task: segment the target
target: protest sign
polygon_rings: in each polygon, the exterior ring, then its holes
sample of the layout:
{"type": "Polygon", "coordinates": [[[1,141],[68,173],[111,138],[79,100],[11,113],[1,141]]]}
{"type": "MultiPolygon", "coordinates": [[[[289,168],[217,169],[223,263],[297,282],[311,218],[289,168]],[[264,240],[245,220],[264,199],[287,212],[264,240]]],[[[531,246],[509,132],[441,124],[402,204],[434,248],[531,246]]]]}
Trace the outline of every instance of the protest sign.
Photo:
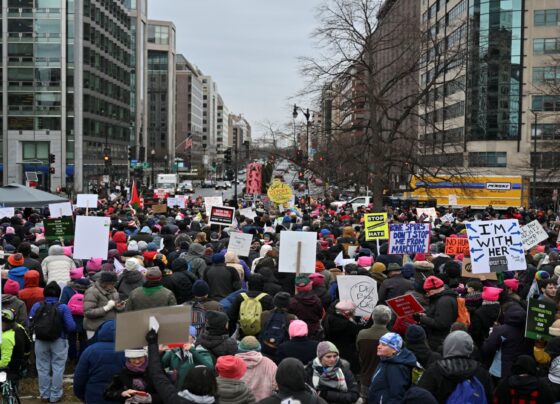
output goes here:
{"type": "Polygon", "coordinates": [[[468,258],[464,258],[462,262],[462,272],[461,276],[465,278],[477,278],[481,280],[481,281],[488,280],[497,280],[497,274],[495,273],[490,273],[476,274],[472,273],[472,269],[471,260],[468,258]]]}
{"type": "Polygon", "coordinates": [[[377,282],[368,276],[351,275],[349,276],[341,276],[337,277],[337,281],[340,298],[340,300],[351,300],[356,306],[355,316],[371,316],[372,312],[376,305],[378,300],[377,286],[377,282]]]}
{"type": "Polygon", "coordinates": [[[63,239],[66,243],[74,238],[74,227],[73,222],[71,217],[61,217],[63,218],[48,219],[44,219],[45,237],[46,240],[51,241],[63,239]]]}
{"type": "Polygon", "coordinates": [[[213,197],[204,197],[204,202],[207,216],[210,216],[211,207],[214,206],[221,206],[223,205],[223,201],[221,196],[215,196],[213,197]]]}
{"type": "Polygon", "coordinates": [[[300,273],[315,273],[315,268],[317,241],[317,233],[313,232],[305,232],[283,231],[280,234],[279,268],[279,272],[300,273]],[[299,264],[299,271],[297,271],[298,261],[297,251],[300,251],[299,264]],[[298,249],[298,241],[301,242],[301,248],[298,249]]]}
{"type": "Polygon", "coordinates": [[[367,241],[377,240],[382,239],[387,239],[389,234],[387,217],[387,213],[372,213],[370,214],[364,214],[364,220],[365,236],[367,241]]]}
{"type": "Polygon", "coordinates": [[[465,256],[469,256],[469,243],[467,238],[453,237],[446,237],[445,242],[445,254],[450,255],[465,254],[465,256]]]}
{"type": "Polygon", "coordinates": [[[226,226],[230,226],[233,224],[235,216],[235,208],[215,206],[211,207],[209,222],[211,224],[226,226]]]}
{"type": "Polygon", "coordinates": [[[505,219],[507,220],[477,221],[466,223],[467,232],[470,248],[472,268],[472,273],[483,273],[525,270],[527,267],[523,249],[523,245],[520,228],[517,219],[505,219]]]}
{"type": "Polygon", "coordinates": [[[73,258],[82,259],[98,258],[107,259],[110,224],[110,217],[84,216],[76,216],[76,223],[74,249],[74,253],[73,258]]]}
{"type": "Polygon", "coordinates": [[[227,250],[235,252],[239,256],[244,257],[248,257],[253,237],[252,234],[239,233],[230,233],[230,236],[227,250]]]}
{"type": "Polygon", "coordinates": [[[348,246],[348,252],[347,252],[349,257],[354,257],[355,253],[356,254],[358,247],[359,246],[348,246]]]}
{"type": "Polygon", "coordinates": [[[548,239],[548,234],[537,220],[534,220],[521,228],[523,247],[524,250],[528,250],[537,245],[544,240],[548,239]]]}
{"type": "Polygon", "coordinates": [[[457,195],[451,194],[452,195],[448,195],[448,205],[455,206],[458,204],[457,197],[457,195]]]}
{"type": "Polygon", "coordinates": [[[553,337],[549,334],[549,328],[555,320],[556,307],[554,303],[530,298],[528,302],[527,313],[527,318],[525,332],[525,337],[528,338],[537,340],[542,339],[548,340],[553,337]]]}
{"type": "Polygon", "coordinates": [[[407,294],[386,300],[386,304],[393,310],[397,317],[403,317],[418,313],[424,312],[424,309],[420,303],[416,299],[412,294],[407,294]]]}
{"type": "Polygon", "coordinates": [[[247,218],[252,219],[253,219],[257,216],[255,212],[250,208],[239,209],[239,214],[247,218]]]}
{"type": "Polygon", "coordinates": [[[343,253],[342,251],[335,257],[334,262],[337,267],[345,268],[344,267],[345,265],[350,264],[356,264],[356,260],[352,259],[353,258],[348,259],[344,259],[343,257],[343,253]]]}
{"type": "Polygon", "coordinates": [[[157,199],[160,200],[166,199],[165,198],[165,196],[167,192],[165,189],[161,188],[155,190],[155,194],[157,195],[157,199]]]}
{"type": "Polygon", "coordinates": [[[156,204],[151,206],[154,213],[167,213],[167,205],[163,204],[156,204]]]}
{"type": "Polygon", "coordinates": [[[70,202],[62,202],[64,203],[49,204],[50,219],[51,218],[57,218],[65,216],[72,216],[73,214],[72,206],[70,202]]]}
{"type": "Polygon", "coordinates": [[[267,195],[271,201],[277,204],[283,204],[288,202],[292,199],[293,193],[291,187],[287,184],[276,179],[275,179],[269,187],[267,191],[267,195]]]}
{"type": "Polygon", "coordinates": [[[447,222],[451,222],[451,223],[455,221],[455,219],[453,215],[449,213],[441,217],[441,221],[444,223],[447,222]]]}
{"type": "Polygon", "coordinates": [[[10,218],[14,216],[15,216],[15,208],[11,207],[7,207],[9,208],[0,208],[0,219],[6,217],[10,218]]]}
{"type": "Polygon", "coordinates": [[[419,224],[391,224],[389,227],[389,254],[407,254],[426,253],[429,251],[430,237],[430,225],[421,223],[419,224]]]}
{"type": "Polygon", "coordinates": [[[154,317],[159,325],[158,336],[158,341],[160,344],[181,343],[188,342],[188,332],[191,321],[191,306],[187,305],[178,305],[176,306],[151,308],[149,309],[126,312],[117,314],[116,321],[115,351],[121,351],[127,349],[134,349],[146,345],[145,335],[149,330],[150,317],[154,317]],[[135,329],[135,333],[130,331],[135,329]]]}
{"type": "Polygon", "coordinates": [[[114,269],[116,274],[119,274],[123,272],[125,268],[124,267],[121,262],[117,259],[115,259],[114,262],[114,269]]]}
{"type": "Polygon", "coordinates": [[[185,202],[184,198],[174,197],[171,197],[167,198],[167,207],[172,208],[176,206],[177,206],[182,209],[186,208],[185,207],[185,202]]]}
{"type": "Polygon", "coordinates": [[[78,193],[77,198],[76,206],[82,208],[89,208],[93,209],[97,208],[98,196],[97,194],[79,194],[78,193]]]}
{"type": "Polygon", "coordinates": [[[416,208],[417,216],[419,218],[423,216],[425,218],[424,221],[427,221],[432,222],[438,217],[435,208],[416,208]]]}

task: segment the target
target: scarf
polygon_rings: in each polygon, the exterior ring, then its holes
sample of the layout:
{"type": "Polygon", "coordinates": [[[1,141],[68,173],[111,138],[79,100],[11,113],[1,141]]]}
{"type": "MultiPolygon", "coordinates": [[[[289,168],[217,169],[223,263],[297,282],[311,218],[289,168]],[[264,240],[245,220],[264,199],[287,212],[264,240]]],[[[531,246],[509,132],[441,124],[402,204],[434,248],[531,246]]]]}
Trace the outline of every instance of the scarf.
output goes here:
{"type": "Polygon", "coordinates": [[[319,358],[315,358],[312,365],[313,367],[313,375],[312,379],[313,385],[316,389],[320,389],[322,387],[326,387],[331,389],[340,391],[347,392],[348,390],[344,374],[341,367],[337,366],[325,368],[320,362],[319,358]]]}
{"type": "Polygon", "coordinates": [[[215,398],[213,396],[209,396],[205,395],[205,396],[196,395],[187,390],[183,390],[183,391],[178,392],[178,395],[183,398],[190,401],[195,403],[206,404],[210,404],[215,402],[215,398]]]}
{"type": "Polygon", "coordinates": [[[163,286],[160,281],[146,281],[143,286],[144,295],[151,296],[163,288],[163,286]]]}
{"type": "Polygon", "coordinates": [[[548,378],[551,382],[556,384],[560,384],[560,355],[553,360],[552,361],[549,370],[548,378]]]}
{"type": "Polygon", "coordinates": [[[142,365],[138,366],[132,365],[130,362],[126,361],[125,365],[128,370],[133,373],[137,374],[139,376],[134,375],[132,378],[132,388],[137,390],[146,391],[147,384],[144,378],[144,374],[147,368],[148,364],[147,358],[142,365]]]}

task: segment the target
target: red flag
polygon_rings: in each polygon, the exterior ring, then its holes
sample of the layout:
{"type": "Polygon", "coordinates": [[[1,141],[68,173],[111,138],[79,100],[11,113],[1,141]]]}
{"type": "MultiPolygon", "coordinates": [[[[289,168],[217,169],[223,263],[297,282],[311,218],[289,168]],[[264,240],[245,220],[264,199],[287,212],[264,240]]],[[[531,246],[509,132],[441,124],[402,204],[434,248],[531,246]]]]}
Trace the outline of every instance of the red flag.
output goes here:
{"type": "Polygon", "coordinates": [[[129,205],[135,209],[136,209],[140,208],[142,204],[140,199],[138,195],[137,189],[135,181],[134,180],[132,185],[131,192],[131,199],[130,197],[129,205]]]}

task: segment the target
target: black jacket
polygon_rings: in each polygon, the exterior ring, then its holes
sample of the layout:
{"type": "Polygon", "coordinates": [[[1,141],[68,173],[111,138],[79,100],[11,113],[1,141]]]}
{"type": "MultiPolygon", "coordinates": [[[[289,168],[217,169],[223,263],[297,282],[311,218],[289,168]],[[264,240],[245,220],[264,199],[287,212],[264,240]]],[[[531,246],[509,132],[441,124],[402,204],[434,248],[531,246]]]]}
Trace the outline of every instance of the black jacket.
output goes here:
{"type": "MultiPolygon", "coordinates": [[[[544,379],[540,379],[535,376],[529,375],[522,376],[518,375],[512,375],[506,379],[502,379],[498,384],[494,393],[494,404],[507,404],[519,402],[514,399],[522,398],[529,399],[531,393],[537,391],[538,395],[536,399],[536,404],[545,404],[557,402],[560,397],[554,395],[554,391],[548,381],[544,379]]],[[[525,401],[529,402],[533,401],[525,401]]]]}
{"type": "Polygon", "coordinates": [[[500,305],[497,301],[495,304],[483,304],[471,315],[471,324],[469,332],[471,335],[475,344],[480,347],[488,335],[490,329],[498,319],[500,312],[500,305]]]}
{"type": "MultiPolygon", "coordinates": [[[[350,404],[355,402],[359,397],[359,387],[352,373],[349,368],[349,364],[344,360],[339,360],[336,366],[341,367],[344,375],[347,387],[347,392],[324,387],[319,387],[317,390],[322,398],[329,404],[350,404]]],[[[305,368],[306,376],[306,383],[313,387],[313,362],[309,362],[305,368]]]]}
{"type": "Polygon", "coordinates": [[[351,365],[351,369],[354,374],[359,374],[360,370],[360,365],[358,355],[356,348],[356,339],[360,328],[356,323],[347,319],[330,308],[329,312],[323,321],[323,327],[325,331],[325,339],[331,342],[339,349],[340,357],[345,358],[351,365]]]}
{"type": "Polygon", "coordinates": [[[445,338],[449,333],[450,327],[457,319],[457,292],[450,290],[445,290],[439,294],[430,297],[430,303],[425,316],[420,316],[420,323],[426,330],[429,344],[431,349],[435,351],[442,345],[445,338]]]}
{"type": "Polygon", "coordinates": [[[126,400],[126,398],[121,396],[121,393],[129,389],[135,389],[133,385],[133,378],[143,378],[146,384],[146,392],[152,396],[152,403],[161,403],[161,402],[155,388],[151,382],[147,371],[142,374],[132,372],[125,367],[119,374],[113,376],[113,379],[109,386],[105,389],[104,398],[109,401],[122,402],[123,404],[126,400]]]}
{"type": "Polygon", "coordinates": [[[379,289],[378,300],[378,304],[385,304],[385,301],[389,299],[404,295],[407,292],[413,289],[413,282],[405,278],[400,275],[395,275],[397,276],[392,276],[383,281],[379,289]]]}
{"type": "Polygon", "coordinates": [[[238,349],[237,342],[227,334],[223,335],[211,335],[207,332],[203,332],[197,339],[196,344],[200,345],[206,349],[216,358],[220,356],[227,355],[235,355],[238,349]]]}
{"type": "Polygon", "coordinates": [[[196,281],[196,277],[191,273],[185,270],[174,272],[168,276],[164,276],[162,279],[162,285],[166,288],[172,291],[177,301],[177,304],[182,304],[193,299],[194,296],[192,292],[192,284],[196,281]]]}
{"type": "Polygon", "coordinates": [[[295,337],[279,345],[276,355],[279,364],[284,359],[290,357],[298,359],[303,363],[306,364],[311,361],[316,357],[316,351],[319,341],[311,340],[307,337],[295,337]]]}
{"type": "Polygon", "coordinates": [[[406,347],[414,354],[417,360],[424,369],[426,369],[433,363],[442,358],[441,354],[437,352],[432,351],[428,346],[427,341],[416,343],[407,343],[406,347]]]}
{"type": "Polygon", "coordinates": [[[225,265],[226,264],[214,264],[208,267],[204,273],[203,279],[208,283],[210,290],[209,298],[215,300],[221,300],[233,292],[241,288],[241,281],[238,273],[236,269],[225,265]]]}

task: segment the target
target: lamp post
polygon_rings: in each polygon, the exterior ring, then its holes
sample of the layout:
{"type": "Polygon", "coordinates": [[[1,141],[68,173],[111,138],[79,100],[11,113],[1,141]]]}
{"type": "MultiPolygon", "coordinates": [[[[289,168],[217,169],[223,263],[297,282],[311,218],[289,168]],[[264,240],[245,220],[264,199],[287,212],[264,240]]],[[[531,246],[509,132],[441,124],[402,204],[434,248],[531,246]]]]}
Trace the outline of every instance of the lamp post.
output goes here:
{"type": "Polygon", "coordinates": [[[166,155],[164,156],[165,164],[164,173],[168,173],[168,155],[166,155]]]}
{"type": "Polygon", "coordinates": [[[154,149],[152,149],[150,153],[151,159],[151,178],[152,188],[155,189],[155,178],[154,167],[155,155],[156,153],[154,149]]]}
{"type": "Polygon", "coordinates": [[[533,175],[532,198],[532,202],[533,208],[536,208],[537,196],[537,187],[536,183],[537,179],[537,145],[538,123],[538,115],[535,111],[531,109],[530,111],[534,116],[535,127],[533,134],[533,154],[534,158],[532,160],[533,175]]]}
{"type": "MultiPolygon", "coordinates": [[[[298,115],[298,110],[302,112],[306,120],[306,133],[305,148],[305,152],[303,156],[303,169],[306,170],[309,160],[309,136],[310,118],[311,116],[310,111],[308,108],[304,110],[304,109],[294,104],[293,111],[292,115],[294,120],[294,122],[298,115]]],[[[308,179],[309,178],[305,177],[306,188],[307,192],[307,201],[309,204],[310,198],[310,193],[308,179]]],[[[295,123],[294,125],[294,131],[295,129],[295,123]]]]}

